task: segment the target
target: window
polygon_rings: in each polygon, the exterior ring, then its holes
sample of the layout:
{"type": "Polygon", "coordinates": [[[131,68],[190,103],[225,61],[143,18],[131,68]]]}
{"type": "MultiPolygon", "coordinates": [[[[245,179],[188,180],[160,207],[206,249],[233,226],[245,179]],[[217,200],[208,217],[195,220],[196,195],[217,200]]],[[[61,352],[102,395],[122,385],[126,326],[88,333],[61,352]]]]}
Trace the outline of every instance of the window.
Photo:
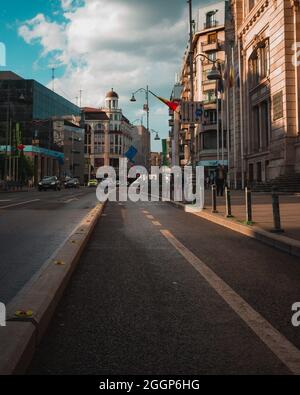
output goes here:
{"type": "Polygon", "coordinates": [[[102,131],[103,129],[103,125],[99,123],[97,125],[96,123],[95,130],[96,131],[102,131]]]}
{"type": "Polygon", "coordinates": [[[217,53],[215,52],[210,52],[209,54],[208,52],[208,56],[207,54],[209,60],[213,62],[217,60],[217,53]]]}
{"type": "Polygon", "coordinates": [[[204,99],[205,102],[212,103],[216,101],[216,94],[215,90],[210,90],[212,91],[209,91],[205,94],[204,99]]]}
{"type": "Polygon", "coordinates": [[[217,42],[217,34],[215,33],[211,33],[213,34],[209,34],[208,37],[208,44],[213,44],[217,42]]]}
{"type": "Polygon", "coordinates": [[[216,110],[209,110],[204,113],[205,117],[204,124],[207,125],[216,124],[217,120],[217,114],[216,110]]]}
{"type": "Polygon", "coordinates": [[[249,79],[250,83],[250,87],[253,88],[258,85],[259,81],[258,66],[258,58],[257,51],[255,51],[251,56],[249,60],[249,72],[250,74],[249,79]]]}
{"type": "Polygon", "coordinates": [[[202,134],[203,136],[203,150],[216,150],[217,148],[217,132],[215,131],[209,131],[211,132],[206,132],[202,134]]]}
{"type": "Polygon", "coordinates": [[[269,74],[269,65],[270,67],[269,60],[269,45],[268,41],[265,41],[263,45],[260,49],[260,75],[261,79],[266,78],[269,74]]]}
{"type": "Polygon", "coordinates": [[[206,23],[205,28],[211,28],[216,26],[216,11],[211,11],[206,14],[206,23]]]}
{"type": "Polygon", "coordinates": [[[254,50],[249,59],[249,77],[250,87],[253,88],[256,86],[264,79],[269,75],[270,69],[270,55],[269,42],[270,41],[266,40],[260,43],[259,43],[258,47],[254,50]]]}

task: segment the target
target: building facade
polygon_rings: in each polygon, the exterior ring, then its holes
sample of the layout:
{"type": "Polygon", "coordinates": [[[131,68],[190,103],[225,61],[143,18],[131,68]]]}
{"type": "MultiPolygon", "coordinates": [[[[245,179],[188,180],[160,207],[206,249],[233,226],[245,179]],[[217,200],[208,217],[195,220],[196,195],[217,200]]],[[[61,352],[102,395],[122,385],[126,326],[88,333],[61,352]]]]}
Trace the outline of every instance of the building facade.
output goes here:
{"type": "Polygon", "coordinates": [[[102,166],[113,166],[118,172],[119,164],[119,159],[125,157],[126,153],[132,145],[132,126],[127,118],[123,115],[122,111],[119,107],[119,96],[113,89],[106,94],[105,101],[105,107],[100,109],[88,108],[83,108],[83,121],[86,133],[85,144],[85,157],[86,161],[85,178],[86,180],[96,176],[97,169],[102,166]]]}
{"type": "Polygon", "coordinates": [[[84,153],[84,146],[85,136],[84,129],[80,127],[80,124],[74,120],[60,118],[53,120],[54,143],[63,150],[64,157],[60,164],[60,176],[64,178],[68,177],[73,178],[77,178],[82,185],[84,182],[84,172],[85,168],[84,153]]]}
{"type": "Polygon", "coordinates": [[[136,149],[137,150],[137,154],[135,158],[134,157],[135,165],[142,166],[149,170],[150,166],[151,141],[151,136],[149,131],[142,125],[137,125],[132,128],[132,135],[133,139],[132,144],[136,149]]]}
{"type": "Polygon", "coordinates": [[[232,36],[232,49],[228,48],[228,57],[235,66],[238,81],[234,85],[229,95],[230,107],[235,110],[231,112],[231,179],[236,176],[240,184],[265,182],[282,176],[300,172],[300,142],[299,138],[300,94],[300,69],[296,51],[300,44],[300,20],[299,1],[283,0],[232,0],[231,7],[234,30],[232,36]],[[232,108],[234,101],[237,105],[232,108]]]}
{"type": "MultiPolygon", "coordinates": [[[[228,1],[222,1],[203,7],[199,8],[196,15],[193,39],[194,81],[194,100],[203,103],[203,121],[192,129],[189,124],[182,124],[179,139],[180,144],[179,147],[180,163],[185,164],[189,163],[191,159],[191,151],[194,150],[194,162],[206,168],[207,173],[215,171],[216,167],[220,164],[227,166],[227,130],[225,112],[222,99],[223,91],[221,91],[219,83],[208,79],[208,74],[213,68],[214,62],[218,61],[221,67],[225,68],[225,27],[229,16],[228,1]],[[192,133],[194,133],[193,139],[194,143],[192,147],[192,133]]],[[[181,101],[187,101],[191,100],[190,57],[190,48],[188,47],[185,52],[181,74],[181,84],[182,86],[181,101]]]]}
{"type": "Polygon", "coordinates": [[[37,183],[40,178],[45,175],[59,175],[61,163],[64,161],[64,156],[63,147],[57,145],[54,139],[53,122],[53,118],[66,116],[79,119],[80,115],[80,108],[59,95],[33,80],[26,80],[12,72],[6,72],[2,71],[0,77],[0,178],[7,180],[18,180],[19,176],[18,168],[19,158],[18,146],[22,146],[26,156],[30,157],[33,163],[34,173],[33,181],[37,183]]]}

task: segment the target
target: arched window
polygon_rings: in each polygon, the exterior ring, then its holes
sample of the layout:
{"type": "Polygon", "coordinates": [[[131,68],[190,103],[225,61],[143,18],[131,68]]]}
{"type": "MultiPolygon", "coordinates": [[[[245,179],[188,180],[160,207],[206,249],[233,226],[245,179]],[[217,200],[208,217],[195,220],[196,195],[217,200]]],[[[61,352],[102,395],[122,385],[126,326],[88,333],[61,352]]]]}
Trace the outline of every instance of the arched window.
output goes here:
{"type": "Polygon", "coordinates": [[[249,77],[250,87],[253,88],[257,85],[264,79],[269,76],[270,68],[270,59],[269,40],[265,39],[258,43],[249,58],[249,77]]]}

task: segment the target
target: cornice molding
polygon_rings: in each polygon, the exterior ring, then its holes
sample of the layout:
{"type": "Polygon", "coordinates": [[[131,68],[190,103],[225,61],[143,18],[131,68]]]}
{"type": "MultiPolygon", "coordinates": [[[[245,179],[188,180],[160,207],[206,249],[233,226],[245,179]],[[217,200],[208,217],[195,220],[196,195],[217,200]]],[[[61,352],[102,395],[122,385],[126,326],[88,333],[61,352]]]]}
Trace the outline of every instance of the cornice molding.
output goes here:
{"type": "Polygon", "coordinates": [[[299,11],[300,3],[300,1],[298,0],[289,0],[291,1],[291,5],[293,9],[295,12],[299,11]]]}
{"type": "MultiPolygon", "coordinates": [[[[238,35],[240,38],[247,33],[247,32],[255,23],[258,20],[268,7],[270,3],[270,0],[262,0],[258,2],[258,3],[253,9],[247,16],[239,29],[238,35]]],[[[290,1],[295,1],[299,2],[299,0],[292,0],[290,1]]]]}

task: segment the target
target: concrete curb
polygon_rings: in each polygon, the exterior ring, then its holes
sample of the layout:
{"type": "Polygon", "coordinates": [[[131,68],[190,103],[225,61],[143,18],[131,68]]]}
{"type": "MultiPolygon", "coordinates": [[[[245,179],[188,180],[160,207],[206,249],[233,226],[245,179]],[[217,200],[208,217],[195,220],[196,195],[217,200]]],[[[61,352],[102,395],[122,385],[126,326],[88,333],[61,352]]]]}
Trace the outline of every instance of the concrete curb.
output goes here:
{"type": "Polygon", "coordinates": [[[244,235],[260,241],[264,243],[277,249],[287,253],[293,256],[300,257],[300,242],[285,236],[271,233],[256,226],[249,226],[235,222],[236,221],[228,219],[212,214],[208,213],[204,211],[200,212],[196,209],[191,206],[185,205],[181,203],[177,202],[170,201],[169,203],[175,206],[180,209],[193,214],[199,217],[209,221],[227,228],[231,230],[244,235]]]}
{"type": "Polygon", "coordinates": [[[36,349],[42,338],[49,324],[59,302],[83,251],[92,234],[95,227],[103,211],[105,204],[98,204],[83,220],[71,235],[50,259],[48,263],[44,265],[30,283],[30,286],[25,286],[7,307],[7,326],[0,329],[0,375],[24,374],[29,366],[36,349]],[[32,312],[28,317],[19,318],[15,315],[17,311],[32,312]]]}

